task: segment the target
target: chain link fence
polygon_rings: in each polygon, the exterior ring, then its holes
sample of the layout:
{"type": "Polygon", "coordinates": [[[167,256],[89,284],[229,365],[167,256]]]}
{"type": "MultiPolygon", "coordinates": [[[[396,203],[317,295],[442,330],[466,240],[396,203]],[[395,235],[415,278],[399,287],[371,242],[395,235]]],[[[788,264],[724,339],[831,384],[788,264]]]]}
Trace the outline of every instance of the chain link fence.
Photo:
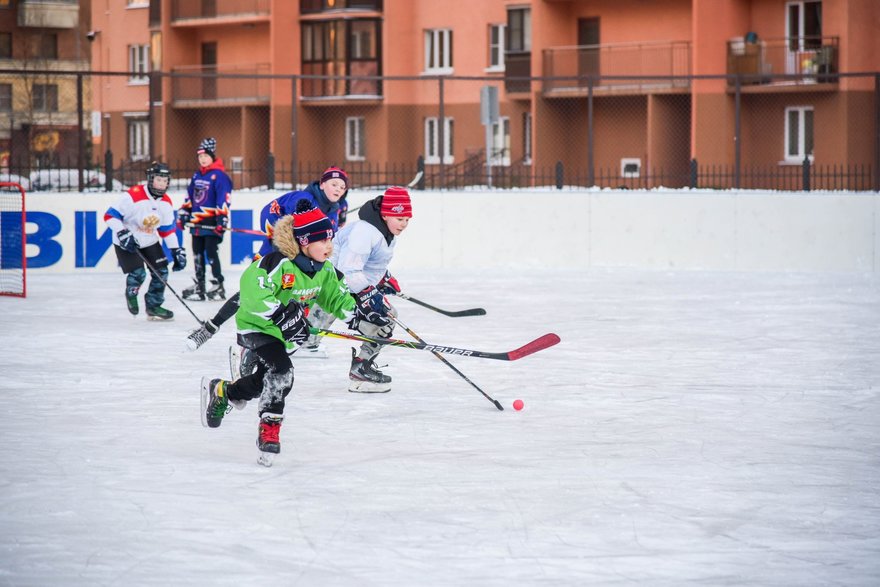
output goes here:
{"type": "Polygon", "coordinates": [[[414,77],[270,75],[266,64],[234,67],[186,68],[134,77],[127,72],[0,71],[0,181],[20,179],[29,190],[116,190],[142,181],[147,163],[154,158],[169,162],[178,186],[185,186],[197,166],[195,152],[202,137],[216,137],[220,156],[237,189],[285,189],[313,182],[329,164],[344,167],[357,188],[405,184],[417,189],[614,188],[679,188],[880,191],[880,129],[879,74],[824,74],[813,70],[795,75],[659,76],[481,77],[425,76],[414,77]],[[497,113],[481,97],[494,93],[501,97],[497,113]],[[96,96],[101,96],[102,112],[95,108],[96,96]]]}

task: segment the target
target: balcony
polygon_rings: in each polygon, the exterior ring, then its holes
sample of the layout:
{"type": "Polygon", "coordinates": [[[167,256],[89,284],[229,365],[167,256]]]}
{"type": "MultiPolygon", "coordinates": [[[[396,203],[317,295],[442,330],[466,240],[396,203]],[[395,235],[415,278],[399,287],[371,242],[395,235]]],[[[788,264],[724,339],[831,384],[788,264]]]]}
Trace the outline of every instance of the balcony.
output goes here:
{"type": "Polygon", "coordinates": [[[257,76],[269,74],[270,70],[269,63],[243,64],[228,66],[183,66],[174,68],[172,72],[172,102],[174,107],[186,108],[195,107],[253,105],[269,104],[271,78],[257,76]]]}
{"type": "Polygon", "coordinates": [[[236,24],[268,20],[270,16],[270,0],[173,0],[171,20],[173,25],[194,26],[205,24],[236,24]]]}
{"type": "MultiPolygon", "coordinates": [[[[839,37],[788,37],[747,42],[741,38],[731,40],[727,42],[727,74],[742,76],[738,79],[742,85],[769,84],[776,86],[781,85],[799,85],[821,83],[836,83],[838,79],[838,55],[839,37]]],[[[732,84],[736,83],[736,78],[731,77],[728,81],[732,84]]]]}
{"type": "Polygon", "coordinates": [[[593,80],[593,91],[597,93],[645,93],[687,89],[690,84],[689,80],[679,76],[690,76],[691,43],[687,41],[669,42],[648,42],[559,47],[544,49],[542,77],[564,79],[544,79],[543,91],[546,96],[574,96],[586,94],[591,76],[593,80]]]}
{"type": "Polygon", "coordinates": [[[73,29],[79,25],[79,5],[78,0],[20,0],[18,7],[17,20],[18,27],[27,27],[73,29]]]}
{"type": "Polygon", "coordinates": [[[305,77],[302,81],[302,97],[304,101],[308,101],[342,99],[377,100],[382,98],[382,80],[378,77],[380,73],[380,64],[378,60],[354,60],[347,63],[348,74],[342,74],[337,73],[338,66],[337,62],[307,62],[302,64],[302,73],[307,76],[338,76],[336,77],[305,77]],[[340,77],[346,75],[350,77],[340,77]]]}
{"type": "Polygon", "coordinates": [[[531,80],[526,78],[531,78],[531,52],[505,52],[505,90],[509,93],[519,93],[530,92],[531,86],[531,80]]]}
{"type": "Polygon", "coordinates": [[[381,12],[383,9],[383,0],[300,0],[300,10],[301,14],[313,14],[331,11],[346,10],[364,10],[381,12]]]}

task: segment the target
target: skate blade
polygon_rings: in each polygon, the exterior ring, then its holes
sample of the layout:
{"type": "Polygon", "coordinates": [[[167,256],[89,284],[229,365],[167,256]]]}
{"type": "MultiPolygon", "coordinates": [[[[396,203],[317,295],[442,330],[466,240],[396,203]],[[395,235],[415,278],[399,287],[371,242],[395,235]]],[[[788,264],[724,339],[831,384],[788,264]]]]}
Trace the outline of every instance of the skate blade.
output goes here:
{"type": "Polygon", "coordinates": [[[348,391],[352,393],[388,393],[391,389],[390,384],[383,384],[365,381],[351,381],[349,386],[348,391]]]}
{"type": "Polygon", "coordinates": [[[296,352],[292,356],[294,360],[301,359],[324,359],[328,358],[328,354],[323,348],[319,348],[315,350],[309,350],[305,348],[301,348],[296,352]]]}
{"type": "Polygon", "coordinates": [[[160,322],[168,322],[173,321],[173,317],[163,318],[164,317],[152,316],[147,316],[147,320],[151,321],[160,322]]]}
{"type": "Polygon", "coordinates": [[[276,455],[275,453],[259,452],[257,460],[258,464],[267,467],[271,467],[274,461],[276,455]]]}
{"type": "Polygon", "coordinates": [[[201,381],[200,398],[201,414],[200,412],[202,426],[208,429],[207,414],[207,408],[209,393],[209,387],[211,379],[207,377],[202,377],[201,381]]]}
{"type": "Polygon", "coordinates": [[[240,368],[241,354],[238,345],[231,345],[228,352],[230,373],[232,382],[237,381],[241,376],[240,368]]]}

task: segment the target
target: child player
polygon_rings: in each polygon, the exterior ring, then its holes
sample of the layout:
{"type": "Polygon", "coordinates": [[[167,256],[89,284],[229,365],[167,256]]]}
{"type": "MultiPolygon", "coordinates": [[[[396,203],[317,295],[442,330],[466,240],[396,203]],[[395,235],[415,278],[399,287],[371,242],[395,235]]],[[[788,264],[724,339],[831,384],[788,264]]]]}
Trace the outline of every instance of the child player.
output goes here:
{"type": "Polygon", "coordinates": [[[376,310],[373,298],[352,296],[342,278],[329,261],[332,251],[333,228],[329,219],[307,201],[301,201],[293,215],[282,218],[275,225],[273,240],[275,250],[250,265],[240,277],[240,305],[236,315],[239,345],[252,351],[257,356],[255,372],[232,382],[221,379],[202,378],[202,420],[205,427],[218,428],[231,405],[243,408],[248,400],[259,398],[258,412],[260,417],[257,445],[260,452],[260,463],[270,467],[273,455],[280,452],[280,432],[286,397],[292,388],[295,377],[290,355],[309,338],[309,324],[305,315],[306,308],[318,303],[330,314],[349,323],[350,327],[366,333],[388,325],[389,321],[376,310]]]}

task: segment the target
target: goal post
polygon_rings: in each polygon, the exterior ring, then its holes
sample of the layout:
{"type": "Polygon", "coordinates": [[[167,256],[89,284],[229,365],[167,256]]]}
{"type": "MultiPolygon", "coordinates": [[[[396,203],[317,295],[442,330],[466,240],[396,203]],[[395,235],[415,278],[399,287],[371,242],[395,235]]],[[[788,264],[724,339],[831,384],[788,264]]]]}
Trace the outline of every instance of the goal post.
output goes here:
{"type": "Polygon", "coordinates": [[[12,182],[0,182],[0,295],[26,297],[26,216],[25,191],[20,184],[12,182]]]}

